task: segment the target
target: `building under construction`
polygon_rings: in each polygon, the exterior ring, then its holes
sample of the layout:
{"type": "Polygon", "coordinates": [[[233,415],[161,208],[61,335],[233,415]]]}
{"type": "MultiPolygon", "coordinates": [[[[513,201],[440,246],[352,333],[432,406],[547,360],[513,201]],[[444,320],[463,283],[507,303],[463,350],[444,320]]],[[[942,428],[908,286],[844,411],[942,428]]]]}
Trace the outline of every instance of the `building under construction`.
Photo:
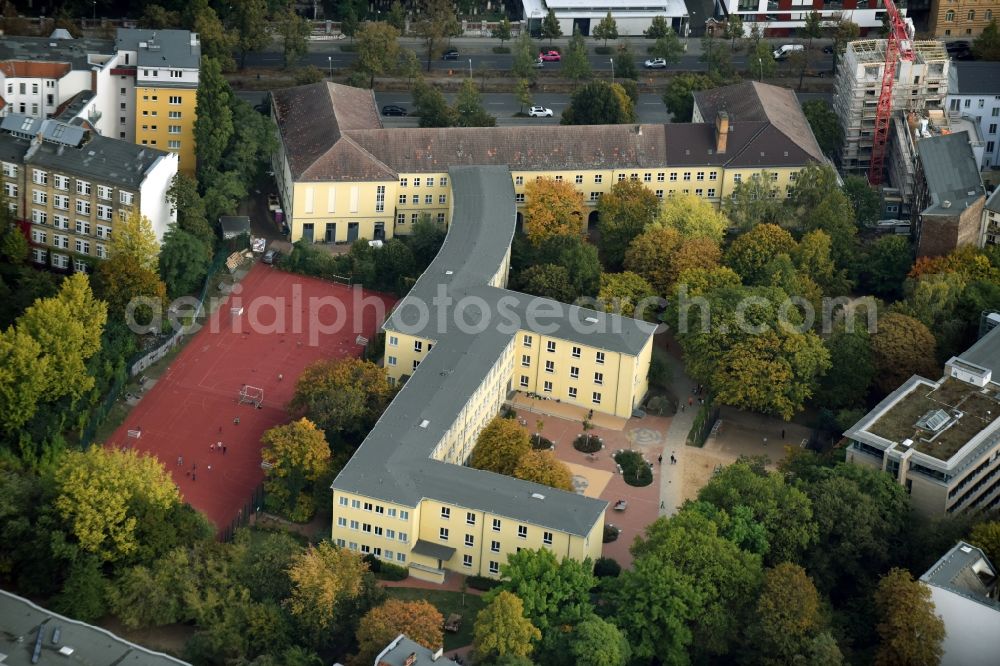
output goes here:
{"type": "MultiPolygon", "coordinates": [[[[838,156],[841,169],[846,173],[866,173],[870,167],[879,98],[882,87],[886,56],[887,41],[882,39],[856,41],[849,43],[838,67],[835,90],[834,107],[844,132],[844,142],[838,156]]],[[[948,88],[949,59],[943,43],[936,41],[913,41],[912,45],[914,56],[912,62],[900,59],[897,64],[895,81],[892,92],[892,111],[919,112],[932,109],[944,109],[948,88]]]]}

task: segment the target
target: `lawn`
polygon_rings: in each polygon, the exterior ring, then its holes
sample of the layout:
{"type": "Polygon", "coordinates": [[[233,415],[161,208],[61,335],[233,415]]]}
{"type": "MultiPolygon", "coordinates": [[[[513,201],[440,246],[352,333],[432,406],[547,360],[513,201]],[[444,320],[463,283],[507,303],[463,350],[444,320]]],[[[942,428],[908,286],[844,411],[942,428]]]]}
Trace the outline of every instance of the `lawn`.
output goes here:
{"type": "Polygon", "coordinates": [[[480,596],[469,593],[464,594],[460,592],[412,588],[393,587],[385,589],[390,597],[408,601],[425,600],[435,606],[446,620],[451,613],[460,613],[463,617],[461,628],[457,633],[444,632],[444,650],[448,651],[463,647],[472,643],[472,633],[475,617],[485,604],[480,596]]]}

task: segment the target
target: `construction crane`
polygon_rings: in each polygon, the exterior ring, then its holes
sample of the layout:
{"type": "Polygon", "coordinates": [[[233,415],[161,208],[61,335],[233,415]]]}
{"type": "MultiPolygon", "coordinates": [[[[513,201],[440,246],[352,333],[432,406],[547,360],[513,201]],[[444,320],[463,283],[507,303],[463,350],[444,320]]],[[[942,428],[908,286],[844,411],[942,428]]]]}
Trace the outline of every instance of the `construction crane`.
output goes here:
{"type": "Polygon", "coordinates": [[[893,91],[898,60],[913,61],[914,53],[911,40],[905,24],[893,0],[884,0],[886,14],[889,21],[889,30],[887,40],[881,90],[877,107],[870,169],[868,175],[869,183],[874,186],[881,184],[891,119],[893,91]]]}

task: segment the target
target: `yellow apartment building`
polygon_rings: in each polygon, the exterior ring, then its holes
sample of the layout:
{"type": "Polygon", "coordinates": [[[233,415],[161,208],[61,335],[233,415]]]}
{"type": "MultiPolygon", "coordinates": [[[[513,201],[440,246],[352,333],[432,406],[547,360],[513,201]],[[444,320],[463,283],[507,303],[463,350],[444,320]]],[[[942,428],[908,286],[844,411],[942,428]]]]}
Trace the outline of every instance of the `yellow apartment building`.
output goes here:
{"type": "Polygon", "coordinates": [[[165,196],[178,169],[178,155],[95,134],[85,127],[12,113],[0,120],[0,180],[15,218],[21,220],[31,245],[31,256],[34,263],[61,270],[88,271],[95,261],[107,258],[115,226],[134,212],[148,217],[159,240],[175,219],[175,213],[165,196]]]}
{"type": "Polygon", "coordinates": [[[597,559],[601,553],[606,502],[465,466],[480,431],[499,411],[513,390],[531,390],[599,411],[628,417],[645,395],[654,326],[643,322],[521,294],[505,289],[516,218],[513,181],[506,167],[453,167],[446,173],[455,195],[446,214],[452,221],[442,250],[386,322],[386,361],[389,378],[403,387],[333,484],[333,539],[338,545],[408,567],[412,576],[441,583],[448,571],[496,577],[509,555],[522,548],[548,548],[560,557],[597,559]],[[525,361],[534,372],[526,376],[525,361]]]}
{"type": "Polygon", "coordinates": [[[661,199],[687,193],[719,205],[741,181],[765,169],[771,175],[774,197],[787,196],[797,173],[809,164],[826,161],[792,91],[763,84],[739,84],[718,89],[695,104],[699,122],[659,125],[559,126],[550,125],[485,128],[383,128],[372,92],[336,84],[320,83],[272,92],[272,112],[278,127],[279,147],[271,160],[293,241],[351,242],[360,238],[383,239],[406,233],[424,213],[440,223],[449,223],[453,190],[448,171],[451,166],[495,165],[508,167],[513,181],[516,205],[524,205],[526,183],[545,177],[572,183],[592,209],[586,223],[597,224],[596,204],[614,183],[628,179],[641,182],[661,199]]]}
{"type": "Polygon", "coordinates": [[[121,117],[134,131],[134,143],[178,154],[181,173],[193,176],[196,168],[194,130],[201,55],[199,35],[185,30],[121,29],[117,31],[116,50],[120,71],[128,72],[127,86],[122,87],[121,117]]]}

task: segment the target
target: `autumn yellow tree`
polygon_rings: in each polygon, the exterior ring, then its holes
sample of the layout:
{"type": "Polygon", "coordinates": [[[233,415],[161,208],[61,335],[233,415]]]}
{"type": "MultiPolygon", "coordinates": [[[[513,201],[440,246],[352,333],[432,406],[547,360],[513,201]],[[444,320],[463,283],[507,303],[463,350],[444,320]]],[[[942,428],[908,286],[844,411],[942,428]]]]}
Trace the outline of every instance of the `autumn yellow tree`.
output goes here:
{"type": "Polygon", "coordinates": [[[472,467],[495,472],[506,475],[512,475],[522,457],[531,450],[529,436],[526,430],[513,419],[506,419],[498,416],[493,418],[479,434],[469,462],[472,467]]]}
{"type": "Polygon", "coordinates": [[[524,217],[524,230],[532,244],[536,246],[546,239],[555,236],[583,236],[584,204],[583,194],[577,191],[571,183],[545,178],[541,178],[527,183],[525,187],[525,204],[522,209],[524,217]]]}
{"type": "Polygon", "coordinates": [[[885,394],[893,391],[914,374],[930,377],[936,376],[937,368],[935,357],[936,340],[925,324],[907,315],[891,312],[879,318],[876,331],[871,335],[871,345],[874,363],[876,368],[876,384],[885,394]]]}
{"type": "Polygon", "coordinates": [[[657,226],[648,229],[631,241],[625,253],[624,264],[626,270],[637,274],[647,281],[659,295],[666,296],[673,279],[674,274],[671,267],[672,259],[683,240],[679,232],[672,228],[657,226]]]}
{"type": "Polygon", "coordinates": [[[876,628],[880,638],[880,644],[873,661],[878,666],[896,666],[902,664],[918,666],[939,664],[943,653],[942,644],[946,634],[945,624],[936,611],[929,587],[914,579],[906,569],[892,568],[880,581],[874,596],[879,621],[876,628]]]}
{"type": "Polygon", "coordinates": [[[791,255],[796,248],[796,242],[788,231],[774,224],[759,224],[737,238],[728,249],[724,262],[740,276],[746,284],[761,284],[765,276],[765,268],[778,254],[791,255]]]}
{"type": "Polygon", "coordinates": [[[682,195],[668,198],[663,202],[655,222],[662,227],[674,229],[686,238],[708,238],[720,244],[727,229],[730,225],[729,219],[705,199],[692,195],[682,195]]]}
{"type": "Polygon", "coordinates": [[[621,266],[625,252],[630,242],[645,230],[654,220],[660,207],[660,201],[653,192],[640,181],[628,179],[615,183],[609,191],[600,197],[597,207],[599,215],[599,243],[601,258],[605,265],[613,268],[621,266]]]}
{"type": "Polygon", "coordinates": [[[645,307],[651,304],[655,294],[651,285],[643,278],[637,274],[629,271],[619,273],[602,273],[601,278],[601,287],[597,298],[608,312],[614,312],[629,317],[636,316],[635,309],[641,302],[644,306],[642,311],[637,318],[653,318],[656,314],[655,308],[645,307]]]}
{"type": "Polygon", "coordinates": [[[358,596],[362,589],[364,576],[369,568],[359,555],[349,550],[335,546],[325,541],[296,555],[289,568],[288,574],[293,586],[291,595],[286,601],[289,610],[303,628],[317,633],[326,631],[334,620],[338,603],[358,596]]]}
{"type": "Polygon", "coordinates": [[[322,431],[306,418],[302,418],[297,421],[272,428],[264,433],[261,441],[264,445],[261,454],[266,467],[265,491],[268,504],[290,516],[293,520],[307,521],[315,511],[312,498],[312,485],[329,469],[330,449],[322,431]]]}
{"type": "Polygon", "coordinates": [[[85,451],[70,451],[62,457],[54,473],[55,498],[53,504],[82,550],[95,555],[105,562],[117,562],[135,553],[139,546],[138,533],[140,527],[157,524],[167,511],[180,502],[178,490],[160,461],[151,456],[141,455],[133,450],[122,451],[94,446],[85,451]]]}
{"type": "Polygon", "coordinates": [[[992,563],[1000,561],[1000,521],[995,520],[980,523],[974,526],[969,535],[968,542],[983,550],[992,563]]]}
{"type": "MultiPolygon", "coordinates": [[[[151,222],[136,209],[124,220],[117,222],[109,247],[109,257],[98,264],[94,274],[94,288],[98,295],[108,302],[109,310],[113,317],[123,320],[126,316],[126,308],[133,299],[142,298],[162,304],[166,296],[166,287],[158,274],[158,262],[159,244],[151,222]]],[[[146,324],[151,313],[151,305],[142,304],[134,309],[136,321],[146,324]]]]}
{"type": "Polygon", "coordinates": [[[523,602],[515,593],[504,590],[499,592],[487,606],[477,615],[473,633],[475,650],[482,657],[528,657],[533,651],[533,643],[541,639],[541,633],[525,615],[523,602]]]}
{"type": "Polygon", "coordinates": [[[514,476],[521,479],[538,483],[559,489],[569,491],[573,491],[572,475],[569,469],[563,462],[559,460],[549,451],[530,450],[521,457],[513,473],[514,476]]]}
{"type": "Polygon", "coordinates": [[[432,604],[424,600],[408,601],[397,599],[390,599],[383,604],[372,609],[361,618],[357,631],[358,652],[350,660],[351,666],[369,666],[382,649],[400,634],[429,649],[435,651],[443,646],[443,616],[432,604]]]}
{"type": "Polygon", "coordinates": [[[327,434],[363,435],[372,427],[385,408],[394,393],[388,381],[385,370],[372,362],[355,358],[342,358],[319,361],[307,367],[299,377],[290,407],[294,411],[308,418],[327,434]]]}

